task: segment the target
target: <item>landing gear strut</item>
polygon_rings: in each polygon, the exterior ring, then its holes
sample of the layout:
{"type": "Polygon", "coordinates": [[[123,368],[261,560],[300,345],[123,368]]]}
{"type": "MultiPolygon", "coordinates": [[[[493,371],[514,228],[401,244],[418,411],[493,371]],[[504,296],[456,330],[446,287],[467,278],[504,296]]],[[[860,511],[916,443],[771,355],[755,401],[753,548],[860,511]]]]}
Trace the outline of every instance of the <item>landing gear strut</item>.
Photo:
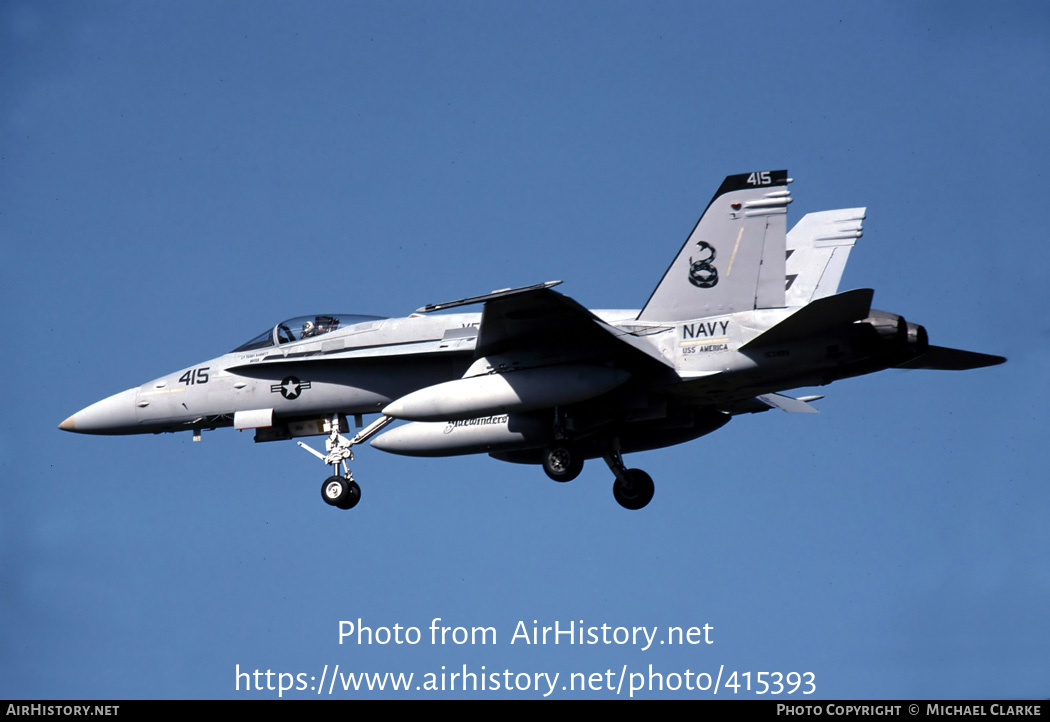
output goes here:
{"type": "Polygon", "coordinates": [[[334,414],[331,419],[325,422],[325,430],[331,432],[326,442],[327,455],[323,455],[301,441],[297,442],[299,446],[320,459],[326,464],[334,467],[336,474],[327,478],[322,485],[321,494],[326,503],[341,509],[352,509],[361,499],[361,489],[354,479],[348,462],[353,460],[352,446],[363,443],[380,431],[393,421],[392,417],[382,416],[349,440],[340,433],[341,419],[339,414],[334,414]]]}
{"type": "Polygon", "coordinates": [[[602,457],[615,475],[613,487],[613,495],[617,502],[626,509],[635,510],[643,508],[652,500],[655,489],[652,479],[646,472],[640,469],[626,469],[623,463],[617,439],[613,441],[602,457]]]}

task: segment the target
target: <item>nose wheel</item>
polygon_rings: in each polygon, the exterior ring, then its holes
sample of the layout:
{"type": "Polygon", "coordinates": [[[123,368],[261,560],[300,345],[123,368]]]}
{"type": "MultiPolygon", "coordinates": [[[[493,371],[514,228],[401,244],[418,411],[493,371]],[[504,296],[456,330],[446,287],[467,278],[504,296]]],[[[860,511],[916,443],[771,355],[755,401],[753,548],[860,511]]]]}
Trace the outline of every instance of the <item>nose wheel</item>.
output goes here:
{"type": "Polygon", "coordinates": [[[359,486],[355,481],[339,476],[331,476],[323,482],[321,492],[323,500],[328,504],[347,511],[357,505],[361,497],[361,491],[359,486]]]}
{"type": "Polygon", "coordinates": [[[354,479],[348,462],[353,460],[352,446],[363,443],[380,431],[393,421],[392,417],[382,416],[351,439],[347,439],[340,431],[343,421],[339,414],[334,414],[331,420],[325,422],[325,428],[331,433],[326,442],[327,455],[320,453],[301,441],[297,442],[300,447],[322,460],[326,464],[332,466],[336,474],[329,477],[323,482],[321,489],[322,499],[329,505],[346,510],[351,509],[359,503],[361,496],[361,489],[354,479]]]}

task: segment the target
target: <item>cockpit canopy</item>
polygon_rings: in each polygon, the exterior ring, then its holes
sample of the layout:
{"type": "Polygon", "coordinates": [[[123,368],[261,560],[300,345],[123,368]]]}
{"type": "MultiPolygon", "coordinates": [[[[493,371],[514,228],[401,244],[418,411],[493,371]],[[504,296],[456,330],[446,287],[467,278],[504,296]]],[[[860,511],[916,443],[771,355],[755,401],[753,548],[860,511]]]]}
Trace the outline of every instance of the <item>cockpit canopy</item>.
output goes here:
{"type": "Polygon", "coordinates": [[[368,321],[381,320],[385,317],[365,315],[330,314],[326,315],[302,316],[289,319],[280,323],[244,344],[234,349],[231,353],[250,351],[312,338],[368,321]]]}

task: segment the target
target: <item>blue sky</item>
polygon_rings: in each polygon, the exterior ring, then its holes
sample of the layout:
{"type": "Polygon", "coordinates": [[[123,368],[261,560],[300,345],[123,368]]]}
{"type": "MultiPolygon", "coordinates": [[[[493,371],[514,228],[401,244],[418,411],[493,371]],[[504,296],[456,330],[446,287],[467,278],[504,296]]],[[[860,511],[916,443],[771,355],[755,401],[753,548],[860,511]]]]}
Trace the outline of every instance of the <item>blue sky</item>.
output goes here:
{"type": "MultiPolygon", "coordinates": [[[[571,673],[627,673],[813,672],[818,698],[1046,698],[1049,667],[1050,539],[1047,534],[1047,302],[1042,183],[1047,182],[1050,10],[1044,3],[436,3],[39,3],[7,0],[0,9],[0,250],[7,325],[1,367],[8,382],[0,457],[7,502],[0,509],[0,698],[273,698],[277,692],[236,690],[236,668],[321,676],[322,670],[418,674],[458,671],[561,674],[554,697],[617,697],[613,692],[560,689],[571,673]],[[1007,365],[969,372],[890,371],[825,387],[820,416],[762,413],[683,446],[628,457],[656,480],[656,498],[643,512],[627,512],[613,502],[609,470],[593,461],[573,484],[553,484],[538,470],[481,457],[425,460],[361,450],[354,467],[364,500],[348,514],[324,506],[317,491],[327,469],[290,443],[257,445],[238,432],[107,438],[62,434],[56,424],[95,400],[235,347],[278,320],[315,311],[403,315],[424,304],[558,278],[563,292],[593,309],[642,305],[724,175],[785,167],[795,179],[789,224],[811,211],[867,205],[869,215],[841,287],[875,287],[875,305],[926,326],[934,343],[1008,356],[1007,365]],[[511,645],[517,622],[712,629],[713,645],[511,645]],[[422,629],[420,645],[338,645],[340,619],[422,629]],[[495,628],[496,645],[430,645],[428,628],[436,617],[449,626],[495,628]]],[[[539,698],[534,691],[455,693],[459,696],[539,698]]],[[[639,697],[705,697],[703,692],[638,692],[639,697]]]]}

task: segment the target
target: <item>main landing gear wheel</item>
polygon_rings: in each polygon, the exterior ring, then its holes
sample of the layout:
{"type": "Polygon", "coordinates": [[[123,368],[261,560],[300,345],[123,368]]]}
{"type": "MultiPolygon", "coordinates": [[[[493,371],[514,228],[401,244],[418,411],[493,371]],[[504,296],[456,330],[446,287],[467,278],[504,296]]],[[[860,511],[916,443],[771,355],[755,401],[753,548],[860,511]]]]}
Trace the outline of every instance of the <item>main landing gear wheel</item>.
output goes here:
{"type": "Polygon", "coordinates": [[[324,481],[321,490],[322,497],[327,504],[346,510],[353,508],[360,501],[361,493],[359,485],[355,482],[340,476],[332,476],[324,481]]]}
{"type": "Polygon", "coordinates": [[[645,507],[653,499],[655,488],[652,479],[646,472],[640,469],[626,469],[625,474],[630,482],[625,483],[618,478],[614,481],[613,494],[617,502],[626,509],[637,510],[645,507]]]}
{"type": "Polygon", "coordinates": [[[575,448],[569,445],[556,444],[544,449],[542,463],[545,473],[553,480],[557,482],[566,482],[571,481],[577,477],[583,469],[584,461],[582,457],[575,448]]]}
{"type": "Polygon", "coordinates": [[[641,469],[626,469],[623,462],[618,438],[614,438],[609,440],[603,453],[603,457],[615,477],[613,488],[613,496],[619,504],[628,510],[637,510],[645,507],[652,500],[655,488],[651,477],[641,469]]]}

